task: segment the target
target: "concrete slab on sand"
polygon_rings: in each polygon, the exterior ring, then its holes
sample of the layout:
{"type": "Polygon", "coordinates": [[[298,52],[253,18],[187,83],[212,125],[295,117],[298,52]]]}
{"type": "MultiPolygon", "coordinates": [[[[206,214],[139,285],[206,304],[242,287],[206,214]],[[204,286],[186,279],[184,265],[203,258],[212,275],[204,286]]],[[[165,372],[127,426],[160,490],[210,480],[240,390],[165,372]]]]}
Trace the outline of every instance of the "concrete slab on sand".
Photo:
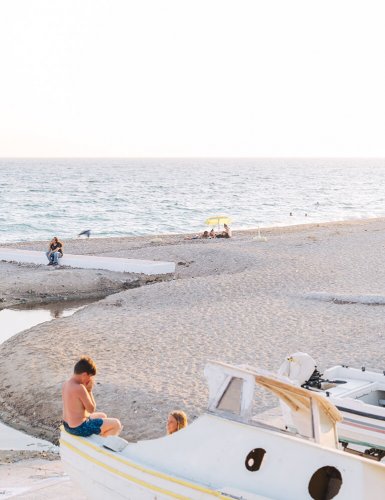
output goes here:
{"type": "MultiPolygon", "coordinates": [[[[162,261],[143,260],[83,255],[77,255],[65,254],[59,261],[61,265],[77,268],[110,270],[110,271],[134,273],[141,273],[147,275],[157,275],[175,273],[175,263],[162,261]]],[[[8,262],[17,261],[15,262],[47,265],[47,260],[44,252],[17,249],[5,247],[0,247],[0,259],[8,262]]]]}
{"type": "Polygon", "coordinates": [[[39,459],[33,459],[31,460],[25,460],[7,465],[0,465],[0,498],[5,499],[15,498],[26,500],[38,500],[42,499],[59,500],[86,500],[86,496],[69,478],[64,472],[62,464],[60,460],[50,461],[39,459]]]}
{"type": "Polygon", "coordinates": [[[15,450],[38,451],[44,451],[58,453],[58,447],[47,441],[39,439],[5,425],[0,422],[0,450],[15,450]]]}

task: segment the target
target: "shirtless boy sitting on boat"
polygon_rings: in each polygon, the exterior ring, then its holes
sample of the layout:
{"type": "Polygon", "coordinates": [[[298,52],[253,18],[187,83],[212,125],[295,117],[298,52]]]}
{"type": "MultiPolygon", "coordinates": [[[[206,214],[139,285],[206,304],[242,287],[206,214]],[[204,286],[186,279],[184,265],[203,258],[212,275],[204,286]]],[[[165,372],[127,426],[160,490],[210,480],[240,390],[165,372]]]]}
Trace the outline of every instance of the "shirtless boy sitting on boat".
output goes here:
{"type": "Polygon", "coordinates": [[[122,428],[120,421],[114,418],[107,418],[107,415],[103,413],[95,413],[96,405],[92,390],[96,373],[96,365],[90,357],[82,356],[78,362],[74,365],[74,374],[68,381],[64,382],[62,389],[64,427],[66,431],[74,435],[85,437],[95,434],[99,434],[104,437],[112,435],[118,435],[122,428]]]}

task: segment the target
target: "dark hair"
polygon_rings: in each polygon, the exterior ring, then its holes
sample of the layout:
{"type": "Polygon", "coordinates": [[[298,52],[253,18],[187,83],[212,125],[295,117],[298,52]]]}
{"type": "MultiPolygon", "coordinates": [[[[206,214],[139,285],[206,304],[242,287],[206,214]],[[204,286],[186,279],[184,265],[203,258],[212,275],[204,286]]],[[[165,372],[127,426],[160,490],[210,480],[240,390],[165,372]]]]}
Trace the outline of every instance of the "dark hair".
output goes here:
{"type": "Polygon", "coordinates": [[[93,361],[91,357],[87,356],[82,356],[79,361],[75,364],[74,369],[74,374],[78,374],[87,373],[87,374],[92,376],[96,375],[96,371],[97,371],[95,362],[93,361]]]}

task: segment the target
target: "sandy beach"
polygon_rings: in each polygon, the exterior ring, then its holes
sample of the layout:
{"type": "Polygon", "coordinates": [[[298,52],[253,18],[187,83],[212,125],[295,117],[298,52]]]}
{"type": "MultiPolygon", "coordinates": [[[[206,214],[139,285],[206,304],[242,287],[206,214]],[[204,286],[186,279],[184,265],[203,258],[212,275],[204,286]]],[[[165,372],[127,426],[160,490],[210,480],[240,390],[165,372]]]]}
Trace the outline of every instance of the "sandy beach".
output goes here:
{"type": "MultiPolygon", "coordinates": [[[[70,375],[74,363],[81,354],[89,354],[96,360],[99,371],[95,393],[99,410],[120,418],[124,426],[122,436],[132,441],[164,435],[167,413],[176,407],[185,410],[191,421],[204,410],[208,398],[202,370],[207,360],[216,359],[232,363],[246,363],[274,370],[278,368],[287,354],[297,351],[309,352],[318,362],[321,370],[338,363],[384,370],[385,320],[383,304],[385,296],[385,269],[383,262],[385,243],[385,219],[370,220],[268,229],[261,233],[268,241],[258,241],[256,231],[236,232],[231,240],[186,240],[184,235],[132,238],[95,239],[66,241],[66,250],[72,253],[173,261],[177,264],[176,275],[167,281],[147,283],[139,276],[129,276],[111,272],[70,269],[54,269],[0,262],[0,307],[22,302],[107,296],[70,316],[36,326],[11,338],[0,347],[0,416],[2,421],[38,437],[56,442],[61,418],[60,388],[62,381],[70,375]]],[[[44,250],[46,241],[13,245],[18,248],[44,250]]],[[[264,395],[259,410],[263,410],[275,403],[264,395]]]]}
{"type": "MultiPolygon", "coordinates": [[[[0,5],[0,38],[6,49],[2,58],[0,180],[0,500],[84,500],[87,496],[140,496],[142,489],[154,497],[181,496],[276,497],[333,496],[344,482],[341,496],[363,498],[385,488],[382,471],[381,410],[385,403],[385,287],[385,122],[383,5],[378,0],[364,10],[359,2],[197,2],[91,2],[34,2],[23,0],[0,5]],[[96,378],[87,384],[96,400],[95,412],[121,420],[121,436],[129,443],[96,441],[107,450],[125,446],[127,460],[138,460],[138,467],[107,456],[104,470],[135,485],[136,491],[111,485],[99,472],[100,452],[77,439],[59,444],[63,423],[62,388],[81,356],[91,356],[97,367],[96,378]],[[263,389],[270,383],[245,367],[278,373],[284,362],[293,378],[296,352],[308,353],[317,365],[302,356],[304,379],[322,389],[341,411],[346,422],[333,427],[340,417],[324,400],[276,384],[275,392],[263,389]],[[210,360],[243,367],[246,382],[239,401],[240,369],[231,370],[235,376],[214,402],[215,386],[227,381],[213,370],[209,413],[223,415],[236,403],[245,415],[231,415],[231,420],[253,424],[245,429],[207,415],[209,388],[203,371],[210,360]],[[277,421],[277,393],[296,413],[274,437],[254,426],[259,418],[277,421]],[[166,436],[168,415],[177,409],[187,413],[189,429],[156,443],[131,444],[166,436]],[[85,492],[85,475],[72,457],[66,462],[64,449],[73,450],[75,441],[83,447],[76,456],[87,457],[96,491],[85,492]],[[365,449],[367,458],[381,461],[378,468],[351,462],[341,450],[345,442],[365,449]],[[358,368],[352,380],[344,380],[344,373],[321,375],[335,364],[358,368]],[[216,239],[201,238],[205,230],[226,231],[216,239]],[[376,372],[375,382],[366,384],[364,369],[376,372]],[[354,395],[353,410],[337,397],[354,395]],[[259,384],[251,404],[252,375],[259,384]],[[198,452],[195,458],[186,453],[191,441],[198,452]],[[238,445],[242,467],[237,476],[238,445]],[[288,402],[286,391],[297,395],[288,402]],[[354,430],[345,436],[345,424],[354,430]],[[296,441],[296,433],[308,441],[296,441]]],[[[69,396],[66,420],[75,425],[84,417],[69,396]]],[[[82,399],[83,405],[94,412],[95,402],[82,399]]]]}

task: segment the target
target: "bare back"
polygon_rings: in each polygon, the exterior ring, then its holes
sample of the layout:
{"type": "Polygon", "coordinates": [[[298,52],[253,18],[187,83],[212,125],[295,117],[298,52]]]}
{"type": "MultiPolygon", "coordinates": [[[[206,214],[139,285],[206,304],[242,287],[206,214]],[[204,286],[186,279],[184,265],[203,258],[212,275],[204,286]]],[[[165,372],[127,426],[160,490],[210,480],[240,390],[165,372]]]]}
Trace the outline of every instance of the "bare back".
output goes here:
{"type": "Polygon", "coordinates": [[[76,427],[82,424],[95,409],[95,404],[89,393],[83,384],[78,383],[71,378],[63,384],[62,389],[63,411],[63,418],[65,422],[67,422],[70,427],[76,427]]]}

